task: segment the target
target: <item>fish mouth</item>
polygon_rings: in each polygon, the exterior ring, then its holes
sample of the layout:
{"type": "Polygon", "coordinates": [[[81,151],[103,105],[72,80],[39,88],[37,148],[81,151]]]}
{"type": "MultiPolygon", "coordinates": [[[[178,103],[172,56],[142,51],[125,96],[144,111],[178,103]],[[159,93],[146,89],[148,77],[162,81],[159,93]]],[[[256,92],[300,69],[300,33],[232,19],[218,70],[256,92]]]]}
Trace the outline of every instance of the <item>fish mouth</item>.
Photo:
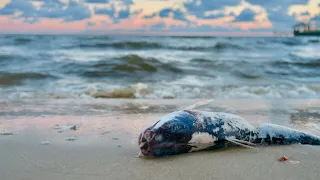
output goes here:
{"type": "Polygon", "coordinates": [[[152,156],[152,146],[155,145],[155,141],[154,140],[155,134],[150,131],[146,130],[146,131],[140,134],[138,144],[139,144],[139,148],[141,152],[142,155],[147,156],[152,156]]]}
{"type": "Polygon", "coordinates": [[[158,134],[149,130],[147,130],[145,131],[139,135],[138,146],[140,150],[141,155],[145,156],[149,156],[151,157],[156,156],[161,152],[176,151],[179,147],[186,146],[186,144],[185,143],[172,141],[173,142],[164,141],[157,139],[156,136],[160,136],[163,134],[158,134]]]}

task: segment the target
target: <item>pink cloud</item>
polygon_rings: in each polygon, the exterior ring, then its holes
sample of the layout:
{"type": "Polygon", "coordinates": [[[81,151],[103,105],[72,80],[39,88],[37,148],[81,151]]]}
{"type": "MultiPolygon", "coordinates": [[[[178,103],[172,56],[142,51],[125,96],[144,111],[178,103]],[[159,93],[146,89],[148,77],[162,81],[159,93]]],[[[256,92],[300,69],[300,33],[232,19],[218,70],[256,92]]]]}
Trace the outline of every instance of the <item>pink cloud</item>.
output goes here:
{"type": "Polygon", "coordinates": [[[26,23],[22,20],[18,20],[18,19],[14,20],[8,17],[2,16],[0,16],[0,23],[1,31],[12,32],[12,31],[17,32],[36,31],[34,32],[45,31],[56,32],[58,33],[64,31],[81,31],[85,30],[87,25],[87,21],[83,21],[71,22],[65,23],[60,20],[56,19],[45,19],[47,18],[42,19],[38,22],[33,24],[26,23]]]}
{"type": "Polygon", "coordinates": [[[262,23],[254,22],[247,22],[235,23],[231,25],[234,27],[238,27],[243,30],[255,29],[260,28],[271,28],[272,26],[271,22],[269,21],[265,21],[267,22],[260,22],[262,23]]]}

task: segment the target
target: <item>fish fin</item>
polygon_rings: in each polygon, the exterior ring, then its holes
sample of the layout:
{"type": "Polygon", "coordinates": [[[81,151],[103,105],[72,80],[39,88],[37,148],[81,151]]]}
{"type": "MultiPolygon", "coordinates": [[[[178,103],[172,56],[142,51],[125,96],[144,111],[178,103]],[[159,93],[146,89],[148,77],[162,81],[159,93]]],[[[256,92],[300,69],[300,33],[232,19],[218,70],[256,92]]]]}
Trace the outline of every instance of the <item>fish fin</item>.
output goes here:
{"type": "Polygon", "coordinates": [[[143,154],[141,152],[140,150],[137,156],[134,157],[138,158],[143,157],[143,154]]]}
{"type": "Polygon", "coordinates": [[[183,109],[184,110],[192,110],[198,107],[208,104],[213,101],[215,100],[213,99],[209,99],[211,100],[202,101],[189,106],[183,109]]]}
{"type": "Polygon", "coordinates": [[[232,139],[233,141],[245,144],[253,146],[257,145],[248,141],[241,140],[237,139],[232,139]]]}
{"type": "Polygon", "coordinates": [[[244,147],[253,149],[258,150],[258,149],[245,144],[235,141],[235,139],[226,138],[224,139],[230,142],[244,147]]]}

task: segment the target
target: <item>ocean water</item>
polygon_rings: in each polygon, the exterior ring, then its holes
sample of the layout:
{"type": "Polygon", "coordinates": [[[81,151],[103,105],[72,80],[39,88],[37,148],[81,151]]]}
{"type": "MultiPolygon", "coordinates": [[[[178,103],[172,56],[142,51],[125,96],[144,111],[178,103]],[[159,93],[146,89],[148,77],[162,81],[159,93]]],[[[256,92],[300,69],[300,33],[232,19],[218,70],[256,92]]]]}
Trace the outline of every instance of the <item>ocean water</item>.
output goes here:
{"type": "Polygon", "coordinates": [[[96,94],[106,91],[109,93],[108,97],[116,97],[124,93],[121,97],[146,98],[174,98],[178,99],[197,98],[320,98],[320,37],[314,37],[177,37],[125,36],[63,35],[0,35],[0,98],[18,99],[25,98],[92,98],[103,97],[96,94]],[[119,93],[110,93],[111,90],[119,93]]]}

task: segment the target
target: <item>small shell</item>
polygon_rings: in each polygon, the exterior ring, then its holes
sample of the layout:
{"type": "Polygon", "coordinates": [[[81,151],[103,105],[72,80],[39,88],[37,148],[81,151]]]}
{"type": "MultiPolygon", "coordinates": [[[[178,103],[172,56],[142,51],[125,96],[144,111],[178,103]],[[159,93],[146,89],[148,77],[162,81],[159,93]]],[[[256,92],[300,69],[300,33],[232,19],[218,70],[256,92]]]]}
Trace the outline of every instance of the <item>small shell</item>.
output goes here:
{"type": "Polygon", "coordinates": [[[282,161],[287,161],[289,159],[285,156],[281,156],[283,157],[280,157],[279,161],[284,162],[282,161]]]}

